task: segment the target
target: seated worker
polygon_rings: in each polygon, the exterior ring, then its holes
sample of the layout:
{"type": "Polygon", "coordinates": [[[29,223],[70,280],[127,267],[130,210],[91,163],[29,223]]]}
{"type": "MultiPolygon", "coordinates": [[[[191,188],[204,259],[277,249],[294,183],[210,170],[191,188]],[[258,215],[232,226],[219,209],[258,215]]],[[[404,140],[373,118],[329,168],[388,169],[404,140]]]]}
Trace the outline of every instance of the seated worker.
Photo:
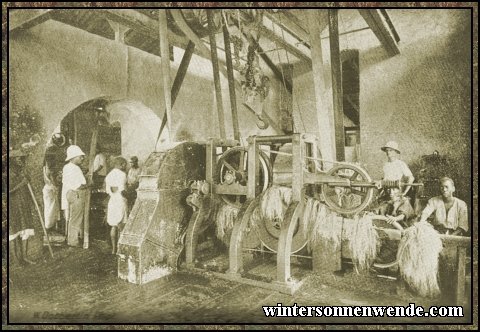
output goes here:
{"type": "Polygon", "coordinates": [[[453,196],[455,190],[454,181],[450,178],[444,177],[439,180],[442,195],[431,198],[422,212],[420,219],[420,222],[426,222],[433,212],[433,219],[431,223],[436,230],[440,233],[454,235],[466,235],[469,230],[468,213],[467,206],[465,202],[453,196]]]}
{"type": "MultiPolygon", "coordinates": [[[[390,200],[382,204],[376,212],[381,215],[386,216],[388,224],[392,224],[395,222],[399,223],[404,229],[412,225],[414,214],[414,210],[408,198],[403,196],[401,190],[398,188],[392,188],[388,190],[390,198],[390,200]]],[[[380,245],[376,260],[379,263],[387,264],[395,261],[397,257],[398,247],[399,242],[395,240],[392,240],[387,237],[381,236],[379,240],[379,245],[380,245]]],[[[396,265],[389,268],[383,273],[391,273],[398,281],[396,287],[397,293],[404,293],[407,284],[401,279],[396,265]]]]}
{"type": "MultiPolygon", "coordinates": [[[[414,182],[414,178],[413,174],[407,164],[403,161],[399,159],[400,151],[397,142],[393,141],[389,141],[380,149],[385,152],[387,156],[388,160],[384,163],[383,170],[384,175],[382,180],[389,181],[401,181],[404,183],[410,184],[414,182]]],[[[406,196],[412,186],[406,186],[402,188],[402,195],[406,196]]],[[[384,199],[388,199],[387,195],[384,194],[384,199]]],[[[380,182],[377,182],[377,187],[380,187],[380,182]]]]}
{"type": "Polygon", "coordinates": [[[384,203],[380,206],[378,212],[378,213],[387,217],[386,223],[393,224],[393,222],[397,222],[404,228],[410,227],[412,224],[412,220],[414,216],[414,211],[409,199],[403,195],[399,188],[392,188],[388,189],[390,200],[384,203]]]}

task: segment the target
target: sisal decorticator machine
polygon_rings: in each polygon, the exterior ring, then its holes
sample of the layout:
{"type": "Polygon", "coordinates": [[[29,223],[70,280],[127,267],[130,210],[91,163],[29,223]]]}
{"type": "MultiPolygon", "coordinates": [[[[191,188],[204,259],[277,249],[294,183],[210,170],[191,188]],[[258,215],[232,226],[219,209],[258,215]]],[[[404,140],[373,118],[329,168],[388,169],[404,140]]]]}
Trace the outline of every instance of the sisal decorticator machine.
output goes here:
{"type": "MultiPolygon", "coordinates": [[[[356,215],[365,210],[373,201],[378,183],[384,188],[403,187],[401,182],[373,181],[364,169],[354,164],[333,162],[334,166],[324,172],[324,161],[318,148],[318,140],[314,135],[305,133],[279,136],[252,136],[247,139],[248,146],[242,148],[237,141],[212,139],[206,145],[206,179],[190,183],[190,194],[185,201],[193,210],[185,235],[185,266],[191,270],[205,269],[221,277],[277,290],[291,294],[302,284],[301,280],[305,272],[295,268],[296,276],[292,275],[292,259],[295,263],[309,261],[314,270],[325,269],[336,270],[335,266],[325,268],[325,264],[341,265],[341,258],[348,258],[348,250],[341,250],[343,242],[338,248],[333,249],[326,246],[312,246],[310,234],[316,222],[312,216],[312,203],[319,212],[319,204],[334,223],[321,226],[333,228],[328,232],[337,232],[341,243],[345,217],[356,215]],[[205,235],[213,228],[223,236],[223,260],[218,256],[209,262],[200,253],[205,246],[200,243],[210,237],[205,235]],[[271,260],[265,264],[265,255],[276,258],[273,266],[271,260]],[[234,215],[229,218],[220,212],[226,209],[234,215]],[[271,209],[279,211],[271,216],[271,209]],[[344,199],[348,190],[348,203],[344,199]]],[[[214,255],[222,253],[222,248],[218,246],[212,250],[214,255]]]]}

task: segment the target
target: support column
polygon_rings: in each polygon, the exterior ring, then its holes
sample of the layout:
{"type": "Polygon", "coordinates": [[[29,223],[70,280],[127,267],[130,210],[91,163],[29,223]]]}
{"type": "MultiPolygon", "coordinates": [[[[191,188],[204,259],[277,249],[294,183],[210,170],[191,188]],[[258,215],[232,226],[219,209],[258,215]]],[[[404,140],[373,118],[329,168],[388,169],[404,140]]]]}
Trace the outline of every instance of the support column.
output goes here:
{"type": "MultiPolygon", "coordinates": [[[[310,36],[312,63],[312,70],[314,85],[314,90],[318,129],[318,134],[320,143],[320,147],[323,158],[327,160],[335,160],[336,155],[336,151],[334,139],[334,123],[333,110],[330,98],[326,92],[325,84],[326,78],[324,73],[325,69],[323,62],[321,38],[321,25],[324,25],[327,20],[327,10],[310,10],[306,11],[307,18],[310,36]]],[[[332,164],[326,163],[327,170],[332,167],[332,164]]]]}
{"type": "MultiPolygon", "coordinates": [[[[184,79],[186,75],[189,64],[195,49],[195,45],[193,42],[189,41],[186,49],[176,74],[171,91],[171,107],[173,113],[173,108],[184,79]]],[[[167,122],[166,110],[165,110],[157,140],[159,139],[167,122]]]]}
{"type": "Polygon", "coordinates": [[[211,59],[213,70],[214,83],[217,108],[218,122],[219,120],[220,137],[224,139],[226,138],[225,125],[223,105],[223,101],[220,82],[219,69],[217,50],[215,31],[214,25],[213,14],[211,10],[207,10],[207,16],[209,32],[210,45],[211,59]]]}
{"type": "Polygon", "coordinates": [[[226,62],[228,81],[230,99],[232,116],[232,123],[233,127],[234,139],[240,141],[240,135],[238,119],[238,115],[236,99],[235,82],[233,70],[232,55],[231,50],[230,39],[230,35],[227,26],[226,27],[227,22],[224,22],[223,31],[224,40],[225,48],[226,62]]]}
{"type": "Polygon", "coordinates": [[[174,136],[172,132],[171,117],[171,105],[170,78],[170,63],[169,50],[168,33],[167,22],[166,9],[158,9],[159,23],[160,47],[161,62],[162,68],[163,87],[164,93],[165,107],[167,119],[167,126],[169,134],[169,140],[171,141],[174,136]]]}
{"type": "Polygon", "coordinates": [[[328,17],[329,21],[330,56],[332,80],[333,108],[334,115],[335,133],[336,161],[345,161],[345,140],[343,119],[344,121],[343,102],[342,77],[342,68],[340,52],[338,21],[338,9],[329,9],[328,17]]]}
{"type": "Polygon", "coordinates": [[[109,19],[107,19],[108,22],[115,34],[115,41],[125,44],[125,35],[130,29],[130,28],[119,23],[111,20],[109,19]]]}

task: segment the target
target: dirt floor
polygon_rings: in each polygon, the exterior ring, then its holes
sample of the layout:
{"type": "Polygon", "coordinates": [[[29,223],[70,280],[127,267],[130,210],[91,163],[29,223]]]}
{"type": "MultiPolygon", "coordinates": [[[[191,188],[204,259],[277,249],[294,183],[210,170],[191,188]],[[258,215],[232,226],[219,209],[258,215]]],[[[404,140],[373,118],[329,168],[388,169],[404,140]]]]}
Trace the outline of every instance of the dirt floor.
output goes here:
{"type": "Polygon", "coordinates": [[[142,285],[131,284],[117,277],[117,257],[111,254],[106,242],[94,241],[88,250],[63,246],[54,248],[55,258],[49,258],[47,254],[34,265],[22,266],[12,266],[9,272],[9,323],[67,323],[71,324],[108,323],[146,323],[207,324],[235,323],[244,324],[252,323],[303,324],[377,324],[394,323],[417,324],[451,324],[468,323],[470,319],[470,305],[466,303],[464,309],[464,318],[354,318],[302,317],[290,318],[284,317],[266,318],[262,309],[263,305],[275,306],[279,303],[286,305],[318,306],[329,305],[399,305],[408,306],[410,302],[427,307],[434,304],[446,304],[444,299],[432,300],[414,297],[409,291],[397,294],[397,281],[370,275],[359,275],[350,270],[342,277],[331,274],[318,275],[308,272],[304,284],[293,296],[215,277],[212,273],[193,273],[185,271],[142,285]]]}

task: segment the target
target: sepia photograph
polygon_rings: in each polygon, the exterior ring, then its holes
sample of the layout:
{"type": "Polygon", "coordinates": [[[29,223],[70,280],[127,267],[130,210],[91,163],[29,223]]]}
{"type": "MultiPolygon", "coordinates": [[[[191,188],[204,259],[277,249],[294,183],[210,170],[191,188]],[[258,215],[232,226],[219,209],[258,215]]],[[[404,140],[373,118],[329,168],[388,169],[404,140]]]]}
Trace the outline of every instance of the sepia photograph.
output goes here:
{"type": "Polygon", "coordinates": [[[447,329],[477,329],[478,321],[478,3],[380,3],[250,3],[172,3],[2,2],[2,329],[38,328],[98,328],[140,329],[153,325],[160,329],[384,329],[388,328],[447,329]]]}

